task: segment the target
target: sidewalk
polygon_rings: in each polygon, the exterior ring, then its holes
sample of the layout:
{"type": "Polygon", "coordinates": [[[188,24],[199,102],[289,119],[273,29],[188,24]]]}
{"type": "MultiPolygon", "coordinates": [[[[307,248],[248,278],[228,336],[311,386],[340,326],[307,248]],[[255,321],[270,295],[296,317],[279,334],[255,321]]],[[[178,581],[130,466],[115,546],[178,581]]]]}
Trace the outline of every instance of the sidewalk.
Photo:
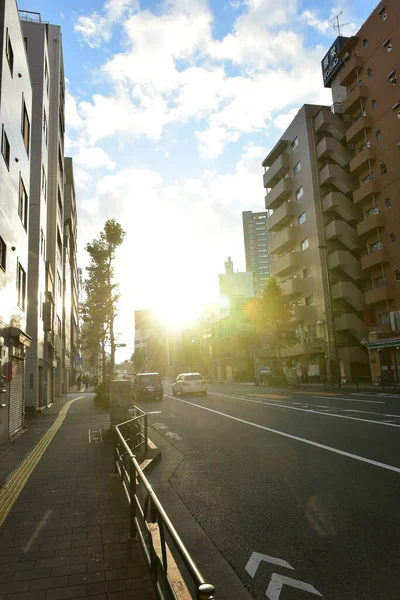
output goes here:
{"type": "Polygon", "coordinates": [[[89,598],[93,600],[156,600],[156,595],[139,541],[130,539],[128,509],[119,478],[113,472],[113,446],[108,412],[94,405],[92,395],[85,394],[81,399],[71,402],[78,394],[69,394],[50,408],[45,415],[32,419],[28,431],[0,450],[0,524],[0,572],[0,600],[55,600],[89,598]],[[31,473],[18,497],[18,491],[30,469],[31,473]],[[4,516],[14,499],[14,504],[4,521],[4,516]]]}

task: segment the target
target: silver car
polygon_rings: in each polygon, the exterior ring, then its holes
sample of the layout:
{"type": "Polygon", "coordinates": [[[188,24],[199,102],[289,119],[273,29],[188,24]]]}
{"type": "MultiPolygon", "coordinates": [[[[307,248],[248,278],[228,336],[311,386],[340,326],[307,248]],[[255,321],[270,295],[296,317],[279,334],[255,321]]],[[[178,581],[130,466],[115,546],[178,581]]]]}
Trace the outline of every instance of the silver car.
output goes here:
{"type": "Polygon", "coordinates": [[[207,394],[207,387],[206,382],[204,378],[201,374],[197,373],[182,373],[177,377],[173,383],[172,387],[172,391],[174,396],[178,395],[183,396],[190,394],[200,394],[206,396],[207,394]]]}

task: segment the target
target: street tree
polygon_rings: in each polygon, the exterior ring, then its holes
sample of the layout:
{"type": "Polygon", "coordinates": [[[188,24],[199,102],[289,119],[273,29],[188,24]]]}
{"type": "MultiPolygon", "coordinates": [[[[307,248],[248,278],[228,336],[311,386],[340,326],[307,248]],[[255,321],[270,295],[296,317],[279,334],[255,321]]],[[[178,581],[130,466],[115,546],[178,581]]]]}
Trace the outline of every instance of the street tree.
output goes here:
{"type": "Polygon", "coordinates": [[[266,339],[271,347],[275,349],[278,357],[279,370],[282,372],[281,358],[281,352],[282,348],[298,343],[298,338],[293,321],[293,313],[290,301],[288,297],[283,291],[277,279],[271,276],[266,280],[263,294],[260,298],[256,298],[249,306],[249,311],[255,327],[256,335],[263,335],[266,339]]]}
{"type": "Polygon", "coordinates": [[[118,285],[114,280],[114,263],[116,249],[122,244],[125,234],[121,226],[115,219],[106,221],[104,228],[100,233],[99,237],[86,245],[86,250],[90,257],[90,262],[87,268],[87,279],[83,282],[86,299],[82,307],[82,315],[85,323],[84,332],[84,342],[85,346],[93,356],[100,351],[102,358],[102,370],[103,380],[105,384],[109,376],[113,376],[115,364],[115,348],[114,325],[119,297],[118,291],[118,285]],[[106,347],[109,343],[110,347],[110,360],[109,373],[107,373],[106,358],[106,347]]]}

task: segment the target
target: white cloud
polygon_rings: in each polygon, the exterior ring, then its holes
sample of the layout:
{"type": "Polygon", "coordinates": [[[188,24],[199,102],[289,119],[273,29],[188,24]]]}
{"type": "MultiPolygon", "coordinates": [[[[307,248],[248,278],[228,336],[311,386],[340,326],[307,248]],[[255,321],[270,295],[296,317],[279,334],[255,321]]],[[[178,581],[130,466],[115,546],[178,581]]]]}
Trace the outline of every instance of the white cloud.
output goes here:
{"type": "Polygon", "coordinates": [[[121,20],[125,14],[139,9],[139,5],[137,0],[107,0],[103,7],[104,17],[95,11],[88,16],[79,16],[73,29],[79,34],[83,41],[93,48],[99,47],[103,41],[109,41],[111,38],[113,24],[121,20]]]}
{"type": "Polygon", "coordinates": [[[277,116],[274,120],[274,126],[279,129],[285,130],[290,124],[296,115],[300,107],[292,109],[286,113],[282,113],[277,116]]]}
{"type": "Polygon", "coordinates": [[[329,27],[329,23],[327,19],[323,20],[319,19],[315,11],[307,9],[300,14],[300,19],[304,21],[307,25],[316,29],[321,33],[326,33],[329,27]]]}
{"type": "Polygon", "coordinates": [[[74,157],[74,163],[91,169],[96,169],[104,167],[110,170],[114,169],[116,163],[111,160],[107,154],[102,148],[98,147],[87,147],[85,148],[81,148],[79,152],[74,157]]]}

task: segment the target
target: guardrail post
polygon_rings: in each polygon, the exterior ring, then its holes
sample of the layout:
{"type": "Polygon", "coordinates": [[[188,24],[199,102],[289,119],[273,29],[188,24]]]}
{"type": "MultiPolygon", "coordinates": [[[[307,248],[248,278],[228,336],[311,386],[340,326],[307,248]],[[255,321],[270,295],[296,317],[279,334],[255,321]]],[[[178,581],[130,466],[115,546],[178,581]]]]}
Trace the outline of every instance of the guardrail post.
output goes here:
{"type": "Polygon", "coordinates": [[[129,492],[130,498],[130,537],[135,539],[136,535],[136,521],[135,523],[136,515],[136,472],[133,461],[134,460],[130,459],[130,484],[129,488],[130,488],[129,492]]]}
{"type": "Polygon", "coordinates": [[[148,425],[147,412],[144,416],[144,426],[145,444],[145,451],[147,454],[148,448],[148,425]]]}
{"type": "Polygon", "coordinates": [[[199,586],[197,590],[197,600],[215,600],[215,595],[214,597],[215,590],[214,586],[211,584],[204,583],[199,586]]]}

